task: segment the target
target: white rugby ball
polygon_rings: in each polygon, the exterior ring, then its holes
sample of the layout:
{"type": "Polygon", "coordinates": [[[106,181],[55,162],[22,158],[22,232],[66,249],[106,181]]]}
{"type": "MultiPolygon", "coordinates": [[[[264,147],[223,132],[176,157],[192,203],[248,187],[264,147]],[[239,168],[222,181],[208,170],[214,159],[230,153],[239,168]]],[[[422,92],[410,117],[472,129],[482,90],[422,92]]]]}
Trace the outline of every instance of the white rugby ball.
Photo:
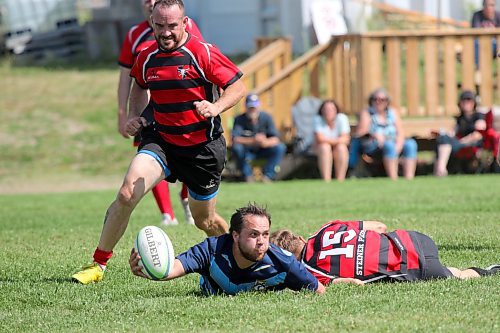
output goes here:
{"type": "Polygon", "coordinates": [[[161,228],[154,226],[146,226],[140,230],[136,238],[134,247],[139,254],[141,258],[139,265],[143,267],[142,272],[151,279],[155,280],[159,280],[167,277],[172,270],[175,258],[172,244],[168,236],[161,228]]]}

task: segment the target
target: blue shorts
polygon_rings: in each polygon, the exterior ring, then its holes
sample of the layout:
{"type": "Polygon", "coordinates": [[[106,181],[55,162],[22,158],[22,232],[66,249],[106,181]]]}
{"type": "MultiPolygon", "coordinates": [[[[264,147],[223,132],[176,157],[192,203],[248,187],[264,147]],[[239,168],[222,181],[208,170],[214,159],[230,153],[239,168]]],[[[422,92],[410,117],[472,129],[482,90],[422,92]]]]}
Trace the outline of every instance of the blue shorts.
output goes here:
{"type": "MultiPolygon", "coordinates": [[[[381,154],[384,158],[391,159],[395,159],[399,157],[396,150],[396,142],[388,140],[384,142],[383,148],[378,147],[378,142],[374,139],[369,140],[362,140],[362,151],[370,156],[376,156],[381,154]]],[[[402,150],[400,155],[405,158],[410,159],[416,159],[418,150],[416,141],[412,138],[407,138],[409,139],[405,139],[402,150]]]]}

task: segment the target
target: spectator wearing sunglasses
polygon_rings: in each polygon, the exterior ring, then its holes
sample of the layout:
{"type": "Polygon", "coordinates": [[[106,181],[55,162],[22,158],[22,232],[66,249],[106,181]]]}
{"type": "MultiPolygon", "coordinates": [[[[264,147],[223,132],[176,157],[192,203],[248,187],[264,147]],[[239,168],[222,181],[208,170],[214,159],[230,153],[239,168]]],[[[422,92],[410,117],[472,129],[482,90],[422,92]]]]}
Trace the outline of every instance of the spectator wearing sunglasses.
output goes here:
{"type": "MultiPolygon", "coordinates": [[[[382,158],[383,165],[387,176],[394,180],[398,179],[399,159],[401,156],[403,176],[407,179],[413,179],[415,175],[417,151],[417,144],[415,140],[411,138],[405,138],[401,120],[398,111],[390,106],[390,99],[386,90],[379,88],[374,91],[369,95],[368,102],[368,108],[361,111],[358,124],[355,135],[358,139],[360,152],[367,155],[371,158],[378,159],[382,158]]],[[[358,149],[355,146],[350,149],[358,149]]]]}

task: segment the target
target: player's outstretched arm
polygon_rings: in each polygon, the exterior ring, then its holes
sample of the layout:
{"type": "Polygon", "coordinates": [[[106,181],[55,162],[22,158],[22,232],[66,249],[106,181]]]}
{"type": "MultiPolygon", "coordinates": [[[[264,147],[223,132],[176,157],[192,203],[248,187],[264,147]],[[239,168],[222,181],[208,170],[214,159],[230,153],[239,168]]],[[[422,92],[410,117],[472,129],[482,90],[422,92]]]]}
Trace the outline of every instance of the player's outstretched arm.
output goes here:
{"type": "Polygon", "coordinates": [[[363,230],[369,230],[374,231],[378,233],[383,233],[387,232],[387,226],[383,223],[379,221],[363,221],[363,230]]]}
{"type": "MultiPolygon", "coordinates": [[[[148,278],[142,271],[142,267],[138,265],[141,258],[136,250],[133,247],[130,254],[129,263],[130,267],[133,274],[140,277],[148,279],[148,278]]],[[[174,279],[186,275],[184,268],[181,262],[175,258],[173,267],[169,274],[163,281],[174,279]]]]}
{"type": "Polygon", "coordinates": [[[165,281],[177,278],[186,275],[185,269],[184,268],[180,260],[176,259],[174,261],[173,267],[170,273],[169,274],[163,281],[165,281]]]}

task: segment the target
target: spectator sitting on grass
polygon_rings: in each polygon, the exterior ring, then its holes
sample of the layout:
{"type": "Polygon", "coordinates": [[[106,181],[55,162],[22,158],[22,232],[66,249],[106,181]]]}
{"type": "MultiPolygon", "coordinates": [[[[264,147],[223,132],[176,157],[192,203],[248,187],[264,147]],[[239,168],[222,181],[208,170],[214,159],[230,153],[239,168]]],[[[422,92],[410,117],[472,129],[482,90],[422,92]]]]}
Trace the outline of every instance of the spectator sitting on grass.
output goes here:
{"type": "Polygon", "coordinates": [[[334,164],[335,174],[335,178],[339,181],[345,180],[348,165],[349,155],[348,146],[350,139],[350,130],[349,121],[346,115],[342,113],[335,100],[325,100],[319,108],[318,113],[314,120],[314,129],[316,149],[318,160],[318,166],[322,179],[326,182],[331,181],[332,173],[332,167],[334,164]]]}
{"type": "Polygon", "coordinates": [[[379,88],[372,92],[368,99],[368,108],[360,112],[359,123],[356,130],[356,138],[359,138],[359,148],[351,147],[354,151],[350,155],[356,154],[358,148],[363,153],[371,157],[375,157],[382,156],[383,163],[387,176],[394,180],[398,179],[398,164],[400,155],[403,159],[403,174],[406,179],[413,179],[415,175],[417,151],[417,145],[415,140],[411,138],[405,138],[401,120],[398,112],[394,108],[390,107],[390,99],[388,93],[383,89],[379,88]]]}
{"type": "Polygon", "coordinates": [[[456,124],[454,132],[446,134],[441,134],[437,137],[436,160],[434,166],[434,174],[439,177],[443,177],[448,175],[447,165],[451,155],[456,155],[467,148],[474,147],[480,147],[482,144],[482,136],[481,131],[486,130],[486,124],[484,114],[476,111],[476,96],[472,91],[466,90],[460,94],[458,106],[460,113],[456,119],[456,124]]]}
{"type": "Polygon", "coordinates": [[[286,152],[286,146],[280,141],[278,132],[271,116],[260,109],[260,102],[259,97],[255,94],[249,94],[246,98],[245,104],[246,108],[245,113],[240,115],[235,118],[232,132],[232,152],[236,160],[238,169],[242,172],[245,182],[253,182],[254,180],[250,162],[255,159],[266,159],[266,163],[263,169],[263,182],[270,182],[274,179],[280,163],[286,152]]]}

